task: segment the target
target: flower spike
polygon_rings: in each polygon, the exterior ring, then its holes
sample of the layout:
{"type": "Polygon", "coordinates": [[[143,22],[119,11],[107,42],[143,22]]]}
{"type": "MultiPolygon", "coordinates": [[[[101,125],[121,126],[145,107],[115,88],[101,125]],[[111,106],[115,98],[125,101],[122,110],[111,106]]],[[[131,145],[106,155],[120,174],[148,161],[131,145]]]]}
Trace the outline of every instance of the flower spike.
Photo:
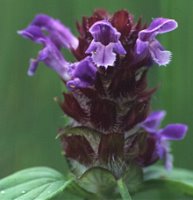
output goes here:
{"type": "Polygon", "coordinates": [[[121,10],[112,15],[103,10],[96,10],[91,17],[83,17],[82,23],[77,23],[78,32],[81,34],[76,38],[69,29],[58,20],[43,14],[38,14],[26,29],[17,32],[22,36],[44,47],[39,52],[37,58],[31,60],[28,75],[32,76],[36,72],[39,62],[42,62],[57,73],[63,79],[63,83],[67,89],[64,92],[64,100],[57,100],[65,114],[73,119],[69,121],[68,128],[64,128],[60,138],[62,142],[65,154],[74,172],[78,172],[78,178],[83,174],[82,169],[89,170],[95,167],[101,167],[111,171],[114,176],[118,179],[126,175],[131,163],[141,170],[143,168],[153,164],[160,159],[164,161],[166,169],[171,169],[173,158],[170,151],[170,141],[182,140],[185,136],[187,131],[187,126],[183,124],[170,124],[163,128],[159,128],[166,114],[165,110],[149,113],[151,106],[151,98],[156,89],[148,87],[147,74],[151,66],[154,62],[161,66],[169,63],[171,56],[171,52],[165,50],[156,38],[157,35],[169,32],[177,28],[177,23],[174,19],[158,18],[154,19],[147,29],[140,19],[135,23],[133,15],[125,10],[121,10]],[[68,62],[61,52],[61,48],[65,48],[69,49],[76,59],[74,62],[68,62]],[[83,166],[79,171],[77,163],[83,166]]]}

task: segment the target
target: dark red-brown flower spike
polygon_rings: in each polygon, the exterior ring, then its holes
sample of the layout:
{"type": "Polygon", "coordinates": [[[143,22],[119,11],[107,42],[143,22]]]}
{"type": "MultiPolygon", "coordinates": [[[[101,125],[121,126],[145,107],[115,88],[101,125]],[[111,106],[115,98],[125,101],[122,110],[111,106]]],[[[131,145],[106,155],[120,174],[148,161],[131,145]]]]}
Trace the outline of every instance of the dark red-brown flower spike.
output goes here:
{"type": "Polygon", "coordinates": [[[38,15],[32,23],[25,29],[18,33],[23,36],[30,39],[35,42],[43,45],[43,50],[40,51],[38,56],[30,65],[30,75],[34,74],[37,68],[38,63],[42,61],[48,66],[57,72],[67,87],[68,91],[64,93],[64,100],[60,101],[60,105],[65,114],[71,118],[69,123],[70,131],[65,129],[60,136],[65,154],[71,163],[75,161],[81,164],[87,169],[94,166],[103,167],[110,170],[117,177],[124,172],[131,163],[140,166],[141,168],[152,164],[159,159],[164,159],[167,168],[170,168],[172,164],[169,148],[167,140],[183,139],[188,128],[182,124],[172,124],[163,129],[157,129],[163,116],[163,112],[159,112],[150,114],[150,103],[152,94],[155,92],[155,88],[148,88],[147,79],[147,74],[152,65],[156,62],[159,66],[169,64],[171,52],[165,50],[155,37],[159,34],[162,34],[173,30],[177,27],[177,23],[174,19],[157,18],[148,26],[142,23],[141,17],[136,23],[131,14],[125,10],[121,10],[111,15],[104,10],[96,10],[91,17],[83,17],[82,22],[77,24],[79,36],[75,37],[68,28],[63,25],[57,20],[45,15],[38,15]],[[77,60],[73,63],[68,62],[63,56],[61,50],[63,47],[69,49],[77,60]]]}

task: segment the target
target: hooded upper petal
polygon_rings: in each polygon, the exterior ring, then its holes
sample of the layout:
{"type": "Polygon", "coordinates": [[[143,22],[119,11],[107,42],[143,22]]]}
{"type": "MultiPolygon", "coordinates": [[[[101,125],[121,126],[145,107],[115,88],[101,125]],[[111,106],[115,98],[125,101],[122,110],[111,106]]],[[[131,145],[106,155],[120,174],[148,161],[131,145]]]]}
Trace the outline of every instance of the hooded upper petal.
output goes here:
{"type": "Polygon", "coordinates": [[[153,112],[145,119],[146,120],[139,125],[144,128],[147,131],[151,133],[153,133],[157,132],[158,128],[159,128],[162,121],[166,114],[166,112],[164,111],[155,111],[157,112],[153,112]]]}
{"type": "Polygon", "coordinates": [[[162,18],[155,18],[149,26],[148,28],[143,30],[139,32],[139,39],[143,41],[145,41],[153,39],[156,35],[166,33],[175,30],[178,26],[177,22],[176,21],[172,19],[162,18]]]}
{"type": "Polygon", "coordinates": [[[38,26],[42,31],[45,30],[47,31],[50,38],[55,44],[55,45],[59,47],[63,47],[72,49],[76,49],[78,46],[78,40],[71,32],[67,27],[63,25],[60,21],[49,16],[44,14],[40,14],[36,16],[32,22],[31,25],[38,26]]]}
{"type": "Polygon", "coordinates": [[[177,23],[174,19],[164,18],[155,18],[150,25],[148,29],[150,31],[157,31],[159,33],[164,33],[169,32],[177,28],[178,24],[177,23]]]}
{"type": "Polygon", "coordinates": [[[118,42],[119,39],[121,34],[111,25],[111,23],[106,20],[102,20],[93,24],[89,30],[93,37],[95,42],[100,42],[104,45],[107,45],[112,42],[118,42]]]}

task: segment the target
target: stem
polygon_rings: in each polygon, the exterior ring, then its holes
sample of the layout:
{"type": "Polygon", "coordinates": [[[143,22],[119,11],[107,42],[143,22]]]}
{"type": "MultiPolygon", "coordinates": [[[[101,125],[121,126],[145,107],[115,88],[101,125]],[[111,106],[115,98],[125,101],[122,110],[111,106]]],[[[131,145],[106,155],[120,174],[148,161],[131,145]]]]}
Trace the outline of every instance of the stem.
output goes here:
{"type": "Polygon", "coordinates": [[[132,199],[124,182],[122,179],[119,179],[117,182],[119,190],[120,193],[123,200],[132,200],[132,199]]]}

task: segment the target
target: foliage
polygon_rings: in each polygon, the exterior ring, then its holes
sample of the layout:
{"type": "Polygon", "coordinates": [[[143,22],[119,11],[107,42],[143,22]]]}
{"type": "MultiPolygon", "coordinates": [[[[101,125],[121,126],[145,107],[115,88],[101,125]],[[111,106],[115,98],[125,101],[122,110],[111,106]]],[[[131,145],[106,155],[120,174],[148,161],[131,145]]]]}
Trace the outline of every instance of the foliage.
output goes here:
{"type": "Polygon", "coordinates": [[[187,170],[181,169],[174,169],[173,172],[167,172],[160,167],[152,167],[144,171],[144,176],[145,180],[138,191],[130,196],[128,191],[129,179],[122,179],[116,180],[114,176],[107,170],[100,168],[94,168],[87,171],[78,179],[74,178],[67,179],[60,173],[50,168],[44,167],[36,167],[23,170],[9,176],[1,180],[0,181],[0,199],[5,200],[12,200],[10,199],[19,200],[45,200],[52,199],[60,195],[66,198],[69,192],[74,193],[73,199],[77,199],[91,198],[96,200],[107,199],[110,197],[112,199],[124,199],[122,200],[131,199],[135,200],[152,199],[158,200],[165,199],[192,199],[193,195],[193,173],[187,170]]]}

